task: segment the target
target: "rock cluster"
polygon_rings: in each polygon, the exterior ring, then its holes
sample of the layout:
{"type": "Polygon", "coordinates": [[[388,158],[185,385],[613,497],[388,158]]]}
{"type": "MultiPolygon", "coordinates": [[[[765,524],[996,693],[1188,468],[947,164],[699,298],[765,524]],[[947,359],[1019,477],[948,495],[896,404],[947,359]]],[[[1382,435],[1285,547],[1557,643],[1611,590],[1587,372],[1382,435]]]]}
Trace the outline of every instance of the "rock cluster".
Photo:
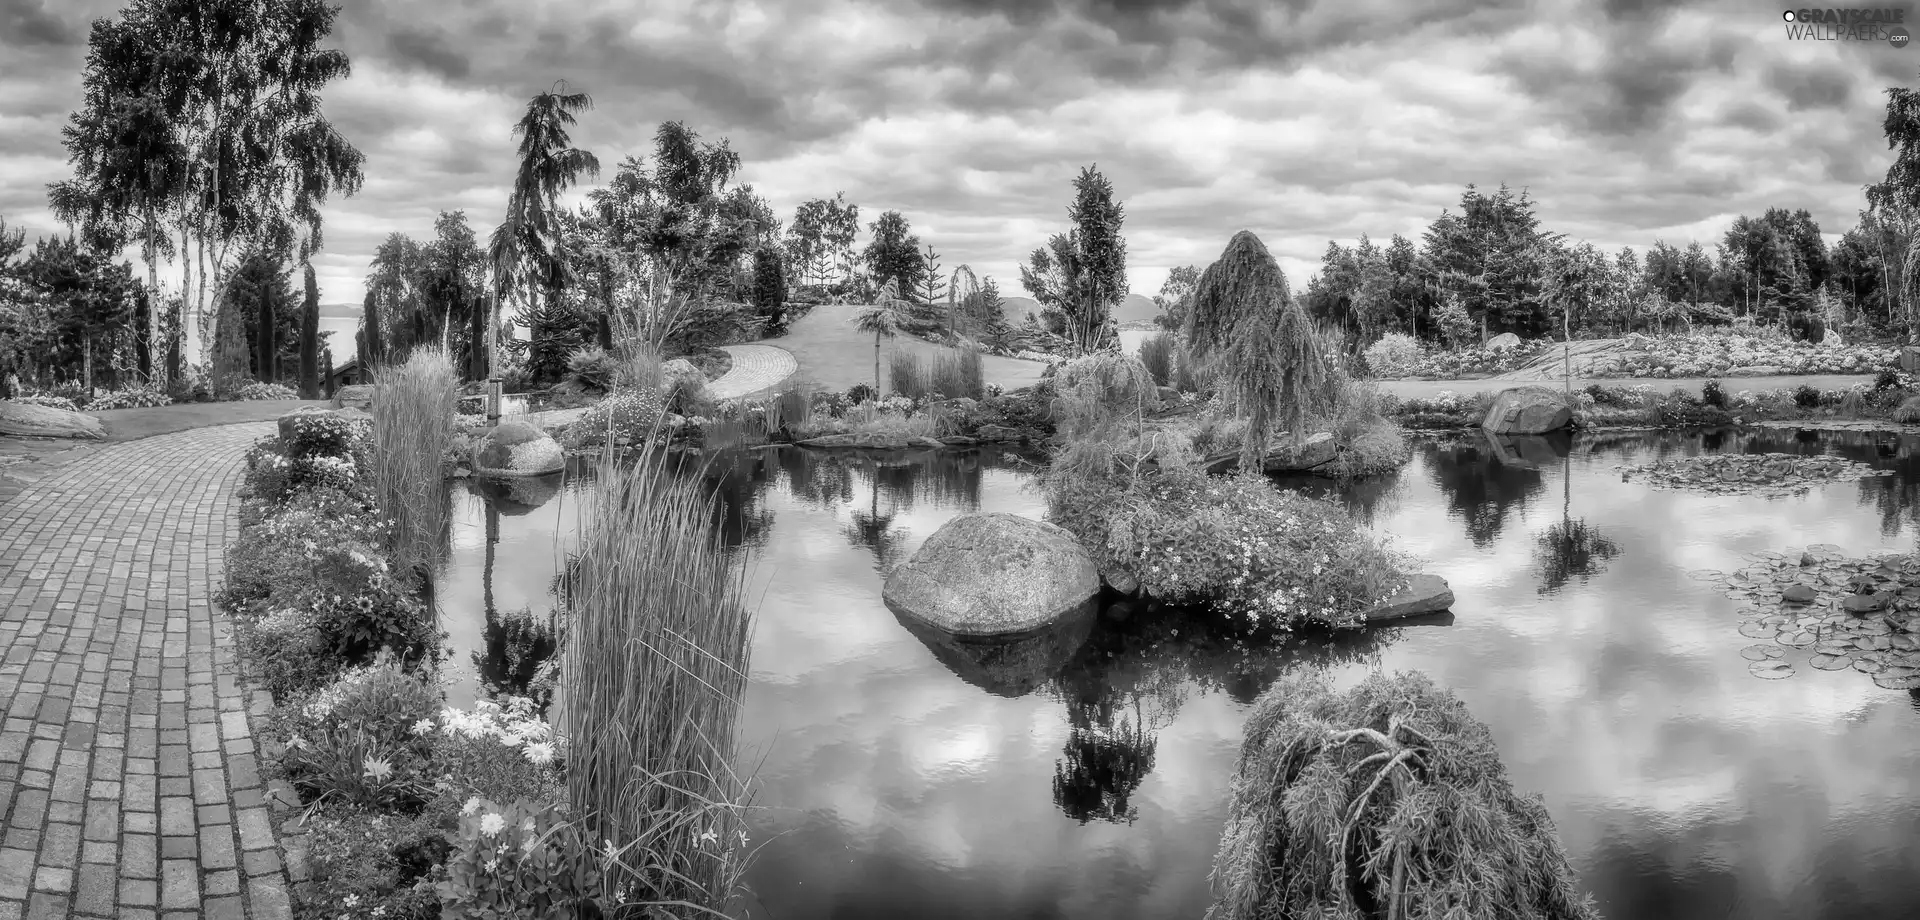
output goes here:
{"type": "Polygon", "coordinates": [[[1656,488],[1701,491],[1716,494],[1748,494],[1781,495],[1802,492],[1814,485],[1830,482],[1850,481],[1889,474],[1865,464],[1835,456],[1771,453],[1767,454],[1727,454],[1696,456],[1661,461],[1650,465],[1621,467],[1623,478],[1643,477],[1656,488]]]}
{"type": "Polygon", "coordinates": [[[1746,646],[1741,652],[1754,676],[1769,680],[1793,676],[1798,661],[1818,670],[1852,669],[1871,676],[1877,685],[1892,690],[1920,690],[1920,558],[1899,555],[1867,559],[1848,558],[1837,546],[1815,545],[1796,555],[1762,551],[1748,557],[1752,564],[1732,574],[1708,570],[1690,573],[1698,579],[1723,583],[1730,597],[1749,602],[1738,630],[1743,637],[1773,642],[1746,646]]]}

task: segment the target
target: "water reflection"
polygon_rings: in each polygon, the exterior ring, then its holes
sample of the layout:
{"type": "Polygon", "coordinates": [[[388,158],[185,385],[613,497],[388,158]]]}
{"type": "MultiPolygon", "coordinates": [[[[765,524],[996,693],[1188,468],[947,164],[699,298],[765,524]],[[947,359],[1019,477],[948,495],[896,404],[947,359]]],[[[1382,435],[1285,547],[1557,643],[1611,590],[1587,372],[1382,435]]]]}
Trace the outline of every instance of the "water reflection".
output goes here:
{"type": "MultiPolygon", "coordinates": [[[[1246,706],[1290,667],[1326,667],[1348,682],[1371,670],[1421,669],[1457,693],[1491,730],[1517,787],[1542,793],[1579,872],[1608,917],[1835,918],[1920,915],[1911,869],[1920,863],[1920,695],[1880,690],[1856,674],[1812,671],[1771,683],[1748,675],[1736,603],[1685,571],[1738,568],[1742,553],[1832,542],[1857,555],[1912,549],[1916,441],[1907,436],[1786,432],[1600,433],[1544,445],[1461,437],[1421,441],[1402,474],[1363,481],[1339,498],[1450,581],[1460,601],[1444,626],[1284,641],[1242,634],[1202,613],[1111,603],[1087,626],[1026,647],[984,649],[916,633],[882,603],[880,567],[907,554],[959,511],[1043,512],[1019,458],[987,451],[887,458],[789,448],[763,451],[712,477],[741,520],[728,541],[753,551],[753,595],[760,603],[752,679],[741,721],[760,804],[750,916],[794,920],[860,917],[1154,918],[1202,915],[1246,706]],[[1769,499],[1649,491],[1614,468],[1712,451],[1837,452],[1896,474],[1769,499]]],[[[491,624],[485,609],[545,611],[580,476],[555,499],[517,516],[492,516],[469,490],[455,497],[454,557],[441,597],[456,646],[483,655],[516,627],[491,624]],[[500,532],[486,576],[488,521],[500,532]]]]}

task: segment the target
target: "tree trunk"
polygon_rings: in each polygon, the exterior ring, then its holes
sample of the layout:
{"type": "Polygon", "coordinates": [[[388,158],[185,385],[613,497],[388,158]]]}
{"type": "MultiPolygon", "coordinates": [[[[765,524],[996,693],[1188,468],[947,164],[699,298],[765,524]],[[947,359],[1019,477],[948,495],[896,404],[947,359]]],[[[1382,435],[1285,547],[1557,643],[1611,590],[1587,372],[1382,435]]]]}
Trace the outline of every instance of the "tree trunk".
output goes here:
{"type": "Polygon", "coordinates": [[[170,381],[169,368],[162,360],[165,350],[162,316],[162,296],[158,283],[157,255],[155,244],[156,215],[150,205],[146,210],[146,250],[144,254],[148,274],[147,333],[147,347],[148,365],[141,370],[157,391],[165,392],[170,381]]]}
{"type": "Polygon", "coordinates": [[[874,359],[875,388],[874,398],[877,400],[881,393],[880,358],[881,334],[876,331],[874,359]]]}
{"type": "Polygon", "coordinates": [[[83,373],[84,385],[89,397],[93,396],[94,383],[93,368],[93,353],[90,330],[82,330],[83,348],[83,373]]]}
{"type": "Polygon", "coordinates": [[[1240,468],[1243,473],[1258,474],[1263,470],[1268,436],[1268,414],[1267,401],[1263,399],[1253,399],[1248,427],[1240,458],[1240,468]]]}
{"type": "Polygon", "coordinates": [[[489,312],[484,295],[476,292],[469,303],[470,317],[469,324],[468,375],[471,380],[480,381],[488,377],[487,362],[488,345],[486,333],[489,312]]]}

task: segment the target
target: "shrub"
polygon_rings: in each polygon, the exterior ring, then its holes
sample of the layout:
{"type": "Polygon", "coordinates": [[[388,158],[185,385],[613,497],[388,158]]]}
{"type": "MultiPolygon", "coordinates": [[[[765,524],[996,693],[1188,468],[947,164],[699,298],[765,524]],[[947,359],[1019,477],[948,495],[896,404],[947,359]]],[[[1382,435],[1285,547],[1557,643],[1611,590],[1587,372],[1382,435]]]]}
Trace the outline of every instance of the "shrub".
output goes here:
{"type": "Polygon", "coordinates": [[[1894,420],[1902,424],[1913,424],[1920,423],[1920,396],[1904,399],[1893,413],[1894,420]]]}
{"type": "Polygon", "coordinates": [[[1338,692],[1326,671],[1301,669],[1264,692],[1249,716],[1230,797],[1227,823],[1213,866],[1217,898],[1206,916],[1222,920],[1280,917],[1510,917],[1600,920],[1595,904],[1578,890],[1576,877],[1541,799],[1517,794],[1508,780],[1489,730],[1455,697],[1419,674],[1371,674],[1350,691],[1338,692]]]}
{"type": "Polygon", "coordinates": [[[1821,391],[1817,388],[1807,384],[1801,384],[1793,389],[1792,394],[1793,402],[1802,408],[1814,408],[1820,405],[1822,398],[1821,391]]]}
{"type": "Polygon", "coordinates": [[[93,412],[132,408],[149,408],[170,405],[173,399],[153,388],[139,388],[112,392],[94,399],[85,406],[85,411],[93,412]]]}
{"type": "Polygon", "coordinates": [[[1173,383],[1176,336],[1170,333],[1162,333],[1144,338],[1139,348],[1139,359],[1146,366],[1157,386],[1169,386],[1173,383]]]}
{"type": "Polygon", "coordinates": [[[414,816],[384,814],[342,804],[324,803],[309,813],[304,821],[309,871],[308,884],[293,886],[295,916],[350,920],[438,920],[442,915],[441,897],[433,884],[445,875],[439,868],[449,847],[444,837],[453,829],[439,826],[444,817],[433,811],[414,816]]]}
{"type": "Polygon", "coordinates": [[[334,654],[333,642],[322,632],[311,610],[291,607],[272,611],[257,619],[235,617],[235,638],[248,679],[265,688],[277,699],[286,700],[315,691],[338,678],[346,664],[334,654]]]}
{"type": "Polygon", "coordinates": [[[371,665],[353,670],[280,716],[276,728],[285,738],[279,766],[305,801],[325,800],[367,807],[413,810],[426,803],[437,776],[429,765],[438,729],[434,719],[442,706],[439,692],[419,677],[405,672],[392,658],[384,656],[371,665]]]}
{"type": "Polygon", "coordinates": [[[1892,390],[1910,390],[1915,389],[1916,383],[1915,379],[1905,371],[1895,368],[1883,368],[1877,372],[1873,388],[1876,392],[1892,390]]]}
{"type": "Polygon", "coordinates": [[[659,351],[650,344],[637,338],[626,341],[619,349],[619,362],[614,384],[617,390],[648,389],[659,391],[664,387],[663,369],[664,361],[659,351]]]}
{"type": "Polygon", "coordinates": [[[663,393],[665,405],[671,410],[678,411],[682,414],[696,414],[702,411],[710,401],[706,394],[707,376],[689,360],[675,359],[661,366],[659,392],[663,393]]]}
{"type": "Polygon", "coordinates": [[[1705,405],[1719,409],[1724,409],[1728,407],[1728,398],[1720,382],[1716,379],[1710,379],[1703,384],[1702,400],[1705,405]]]}
{"type": "Polygon", "coordinates": [[[859,404],[871,401],[877,398],[877,393],[873,386],[865,383],[857,383],[848,389],[847,396],[852,404],[859,404]]]}
{"type": "Polygon", "coordinates": [[[464,806],[443,882],[438,887],[447,920],[487,920],[504,917],[562,920],[601,915],[597,899],[602,889],[602,857],[578,824],[564,819],[552,803],[515,799],[504,806],[477,796],[464,806]]]}
{"type": "Polygon", "coordinates": [[[569,355],[567,364],[569,380],[588,389],[602,391],[611,390],[621,370],[620,363],[616,358],[604,349],[599,347],[578,348],[569,355]]]}
{"type": "Polygon", "coordinates": [[[623,439],[635,445],[651,437],[665,412],[663,399],[657,390],[637,390],[616,393],[589,408],[563,430],[560,441],[566,447],[575,449],[605,444],[610,430],[615,441],[623,439]]]}
{"type": "Polygon", "coordinates": [[[1373,376],[1383,378],[1412,376],[1423,352],[1420,343],[1411,336],[1396,332],[1389,332],[1367,347],[1363,353],[1367,368],[1373,376]]]}
{"type": "Polygon", "coordinates": [[[280,400],[294,400],[299,398],[298,393],[289,387],[277,383],[257,382],[247,385],[236,392],[234,398],[238,400],[253,401],[280,400]]]}
{"type": "Polygon", "coordinates": [[[294,417],[284,443],[285,455],[294,459],[325,457],[348,459],[366,457],[370,459],[373,446],[371,421],[351,419],[331,413],[304,413],[294,417]]]}
{"type": "Polygon", "coordinates": [[[1335,504],[1272,488],[1264,479],[1248,476],[1211,478],[1194,469],[1173,468],[1123,483],[1057,476],[1049,482],[1050,518],[1078,536],[1100,563],[1131,573],[1149,595],[1160,602],[1208,604],[1251,625],[1358,627],[1364,611],[1401,587],[1403,562],[1377,544],[1335,504]]]}

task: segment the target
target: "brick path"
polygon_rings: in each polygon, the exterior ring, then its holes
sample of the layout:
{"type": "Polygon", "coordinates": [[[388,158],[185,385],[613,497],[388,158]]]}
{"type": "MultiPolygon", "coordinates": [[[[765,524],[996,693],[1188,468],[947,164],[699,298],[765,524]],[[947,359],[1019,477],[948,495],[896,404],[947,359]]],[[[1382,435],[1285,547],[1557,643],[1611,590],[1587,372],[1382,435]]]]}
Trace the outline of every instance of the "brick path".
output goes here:
{"type": "Polygon", "coordinates": [[[287,886],[249,721],[251,694],[237,683],[227,619],[209,605],[234,521],[241,451],[273,426],[256,422],[168,434],[108,446],[51,472],[0,507],[0,794],[0,920],[83,918],[289,918],[287,886]]]}
{"type": "Polygon", "coordinates": [[[731,399],[760,393],[773,387],[793,376],[798,370],[798,364],[793,355],[784,349],[774,346],[751,344],[722,346],[723,350],[729,353],[732,361],[729,371],[707,384],[708,395],[716,399],[731,399]]]}

